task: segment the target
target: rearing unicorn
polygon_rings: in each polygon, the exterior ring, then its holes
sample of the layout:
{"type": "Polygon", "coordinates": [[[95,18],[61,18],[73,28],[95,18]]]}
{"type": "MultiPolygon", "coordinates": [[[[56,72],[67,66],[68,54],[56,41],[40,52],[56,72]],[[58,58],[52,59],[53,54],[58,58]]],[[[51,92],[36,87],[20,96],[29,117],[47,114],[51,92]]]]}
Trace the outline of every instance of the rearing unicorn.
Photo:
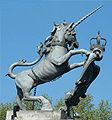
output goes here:
{"type": "Polygon", "coordinates": [[[16,108],[20,109],[24,109],[21,102],[24,100],[39,101],[43,99],[43,98],[44,97],[32,96],[29,94],[32,89],[36,86],[51,81],[76,68],[84,65],[84,61],[80,63],[69,64],[69,62],[68,62],[71,57],[78,54],[85,54],[87,57],[90,53],[90,52],[84,49],[74,50],[74,48],[78,48],[79,46],[79,44],[76,38],[76,33],[74,29],[77,26],[82,22],[89,16],[91,15],[99,9],[101,8],[101,6],[99,7],[88,14],[82,18],[82,19],[75,23],[66,23],[66,22],[56,25],[55,23],[53,31],[51,32],[51,36],[47,38],[45,42],[39,47],[38,48],[38,53],[40,54],[40,58],[39,58],[33,62],[29,63],[23,60],[15,63],[10,66],[8,72],[8,76],[14,79],[15,79],[15,81],[17,89],[17,95],[16,104],[17,102],[16,108]],[[15,74],[13,73],[13,69],[17,66],[33,66],[31,65],[36,65],[32,67],[32,69],[25,70],[17,74],[15,74]],[[37,64],[43,56],[44,55],[45,56],[43,60],[38,64],[37,64]]]}

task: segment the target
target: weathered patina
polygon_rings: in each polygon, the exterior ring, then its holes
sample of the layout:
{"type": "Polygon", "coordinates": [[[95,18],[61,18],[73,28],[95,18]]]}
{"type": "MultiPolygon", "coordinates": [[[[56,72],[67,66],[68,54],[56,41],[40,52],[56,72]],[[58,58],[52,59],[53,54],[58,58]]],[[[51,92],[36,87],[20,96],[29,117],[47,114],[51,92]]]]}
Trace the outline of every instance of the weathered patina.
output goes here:
{"type": "MultiPolygon", "coordinates": [[[[38,47],[38,52],[40,56],[39,58],[34,61],[30,63],[27,63],[26,60],[21,60],[17,62],[16,62],[9,67],[8,73],[7,75],[12,78],[15,79],[17,90],[17,97],[16,101],[17,105],[13,108],[16,109],[13,111],[16,111],[20,109],[25,109],[22,104],[22,100],[28,100],[41,102],[45,101],[44,105],[43,105],[42,109],[47,109],[47,107],[45,107],[45,104],[49,105],[49,110],[52,110],[52,105],[51,107],[49,101],[42,96],[32,96],[29,94],[32,89],[36,86],[44,83],[52,81],[75,68],[83,66],[87,66],[91,59],[89,56],[90,56],[93,52],[96,57],[99,53],[99,50],[102,54],[102,51],[98,48],[97,48],[96,52],[94,48],[92,51],[88,51],[84,49],[74,49],[79,47],[79,42],[77,41],[76,36],[75,28],[88,17],[94,13],[102,7],[103,6],[100,6],[85,16],[77,22],[75,23],[69,23],[65,22],[61,24],[55,24],[50,36],[46,39],[44,43],[40,43],[42,44],[38,47]],[[84,59],[86,60],[80,63],[69,64],[69,59],[73,56],[78,54],[84,54],[90,59],[84,59]],[[17,66],[31,66],[34,65],[31,69],[25,70],[17,74],[15,74],[13,73],[13,69],[17,66]],[[38,61],[40,61],[43,56],[45,58],[40,62],[38,61]]],[[[14,113],[14,116],[16,116],[16,113],[14,113]]]]}

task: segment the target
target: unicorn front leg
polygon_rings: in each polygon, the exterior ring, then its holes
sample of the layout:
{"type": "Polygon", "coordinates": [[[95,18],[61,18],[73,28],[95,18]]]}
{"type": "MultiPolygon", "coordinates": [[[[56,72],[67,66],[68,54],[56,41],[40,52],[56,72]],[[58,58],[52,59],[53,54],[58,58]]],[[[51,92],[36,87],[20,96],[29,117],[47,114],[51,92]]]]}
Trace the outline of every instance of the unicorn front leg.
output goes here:
{"type": "Polygon", "coordinates": [[[79,54],[85,54],[87,57],[91,52],[90,51],[83,49],[79,49],[81,50],[70,50],[68,53],[70,52],[71,56],[79,54]]]}
{"type": "MultiPolygon", "coordinates": [[[[88,51],[84,49],[79,49],[81,50],[70,50],[69,52],[62,56],[58,58],[54,56],[52,59],[52,63],[56,65],[61,65],[66,62],[74,55],[81,54],[85,54],[87,57],[91,52],[88,51]]],[[[74,64],[75,65],[71,65],[71,69],[75,68],[77,66],[82,66],[82,63],[80,63],[76,65],[74,64]]]]}
{"type": "Polygon", "coordinates": [[[74,63],[70,65],[69,66],[67,72],[68,72],[76,68],[80,67],[84,65],[85,61],[78,63],[74,63]]]}

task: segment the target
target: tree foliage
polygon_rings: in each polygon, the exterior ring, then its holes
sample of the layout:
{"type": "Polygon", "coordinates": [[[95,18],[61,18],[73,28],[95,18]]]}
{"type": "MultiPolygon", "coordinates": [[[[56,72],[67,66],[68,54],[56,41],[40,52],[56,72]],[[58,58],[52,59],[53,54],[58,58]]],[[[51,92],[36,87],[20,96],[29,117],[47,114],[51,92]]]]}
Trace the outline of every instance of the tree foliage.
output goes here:
{"type": "Polygon", "coordinates": [[[96,108],[95,114],[98,119],[99,120],[112,120],[112,107],[106,99],[106,101],[102,100],[101,101],[99,104],[98,108],[96,108]]]}
{"type": "MultiPolygon", "coordinates": [[[[103,100],[102,99],[97,107],[93,106],[95,105],[91,102],[93,102],[93,97],[90,95],[88,95],[85,99],[81,99],[81,100],[79,104],[77,106],[73,107],[73,111],[79,113],[81,117],[80,120],[112,120],[112,107],[106,99],[105,101],[103,100]]],[[[64,101],[63,99],[60,99],[57,103],[55,107],[56,110],[61,108],[61,107],[65,106],[64,101]]]]}
{"type": "Polygon", "coordinates": [[[0,106],[0,120],[5,120],[6,116],[6,114],[7,110],[11,110],[12,109],[14,104],[12,103],[3,103],[5,104],[1,103],[0,106]]]}
{"type": "MultiPolygon", "coordinates": [[[[106,100],[101,100],[98,106],[97,107],[92,103],[93,101],[93,97],[90,95],[88,95],[85,99],[81,99],[80,103],[77,106],[73,107],[73,111],[79,113],[81,117],[80,120],[112,120],[112,107],[110,103],[106,100]]],[[[12,110],[14,105],[14,103],[1,103],[0,106],[0,120],[5,120],[6,115],[6,111],[8,110],[12,110]]],[[[61,100],[57,101],[56,105],[54,107],[55,110],[59,110],[61,107],[65,107],[64,99],[59,99],[61,100]]],[[[31,101],[28,101],[24,102],[25,105],[28,110],[32,110],[32,108],[33,102],[31,101]]],[[[35,110],[40,109],[38,108],[42,106],[40,105],[36,102],[35,101],[35,106],[34,108],[35,110]]],[[[51,99],[48,95],[44,95],[44,97],[45,97],[51,101],[51,99]]]]}

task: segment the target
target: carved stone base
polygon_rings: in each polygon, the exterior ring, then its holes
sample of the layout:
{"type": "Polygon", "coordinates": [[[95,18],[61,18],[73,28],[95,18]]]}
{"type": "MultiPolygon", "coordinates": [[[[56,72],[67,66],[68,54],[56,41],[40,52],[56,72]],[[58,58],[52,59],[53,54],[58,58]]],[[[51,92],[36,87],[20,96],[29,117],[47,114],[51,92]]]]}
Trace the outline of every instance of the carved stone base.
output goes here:
{"type": "MultiPolygon", "coordinates": [[[[40,110],[36,111],[34,110],[30,110],[28,111],[21,111],[17,112],[17,117],[13,120],[63,120],[59,118],[61,118],[61,112],[59,111],[44,111],[40,110]]],[[[12,111],[7,111],[6,118],[6,120],[11,120],[12,111]]],[[[65,119],[68,120],[73,120],[71,119],[65,119]]]]}

